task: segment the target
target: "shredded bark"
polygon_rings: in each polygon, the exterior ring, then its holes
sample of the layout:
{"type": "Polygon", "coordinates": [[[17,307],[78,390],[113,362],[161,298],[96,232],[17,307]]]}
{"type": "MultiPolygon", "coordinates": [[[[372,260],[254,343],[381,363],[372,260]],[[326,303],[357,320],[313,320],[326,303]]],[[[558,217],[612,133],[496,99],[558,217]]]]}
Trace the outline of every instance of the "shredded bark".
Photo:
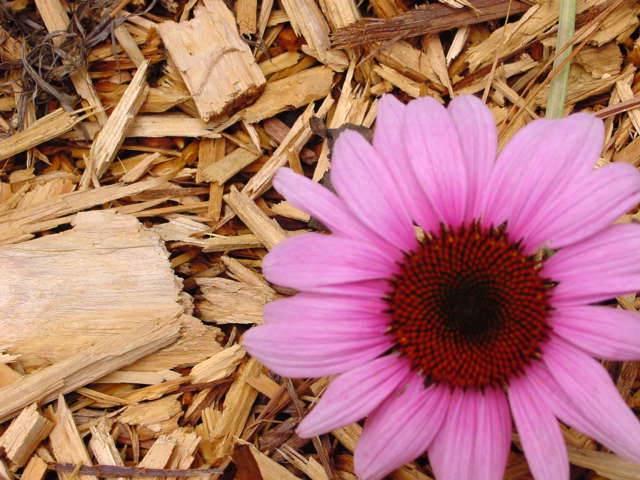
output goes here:
{"type": "Polygon", "coordinates": [[[336,31],[332,36],[332,45],[337,48],[354,47],[376,42],[396,41],[407,38],[437,33],[453,28],[485,22],[505,17],[510,10],[511,16],[524,12],[530,7],[527,3],[516,0],[476,0],[472,3],[475,9],[470,8],[458,9],[439,3],[434,3],[418,8],[409,11],[388,19],[366,18],[336,31]]]}

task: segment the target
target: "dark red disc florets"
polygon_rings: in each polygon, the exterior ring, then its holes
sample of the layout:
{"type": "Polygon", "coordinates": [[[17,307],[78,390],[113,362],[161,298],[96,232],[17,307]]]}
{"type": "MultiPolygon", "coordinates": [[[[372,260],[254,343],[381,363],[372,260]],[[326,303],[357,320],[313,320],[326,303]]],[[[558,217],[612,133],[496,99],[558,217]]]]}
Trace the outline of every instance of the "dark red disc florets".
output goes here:
{"type": "Polygon", "coordinates": [[[522,370],[537,354],[548,333],[549,291],[550,283],[540,276],[540,262],[533,257],[524,254],[519,244],[511,242],[503,229],[485,229],[476,223],[454,230],[442,229],[438,235],[428,236],[415,251],[408,253],[401,265],[401,269],[391,282],[392,287],[388,299],[392,334],[395,338],[398,351],[409,359],[414,369],[424,375],[426,380],[464,388],[480,388],[505,384],[522,370]]]}

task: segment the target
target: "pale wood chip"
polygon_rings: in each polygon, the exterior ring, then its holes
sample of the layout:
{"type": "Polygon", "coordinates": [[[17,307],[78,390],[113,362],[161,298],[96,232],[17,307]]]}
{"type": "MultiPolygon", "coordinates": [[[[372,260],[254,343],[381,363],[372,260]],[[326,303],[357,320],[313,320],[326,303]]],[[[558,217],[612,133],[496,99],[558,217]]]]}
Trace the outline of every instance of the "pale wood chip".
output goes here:
{"type": "Polygon", "coordinates": [[[20,467],[24,466],[42,441],[47,438],[54,426],[52,422],[40,414],[35,404],[23,409],[18,417],[14,420],[6,431],[0,437],[0,447],[2,447],[7,457],[15,466],[20,467]]]}
{"type": "Polygon", "coordinates": [[[179,401],[180,393],[174,395],[166,396],[157,400],[127,407],[123,413],[119,416],[118,420],[122,423],[133,425],[143,425],[148,426],[160,423],[169,420],[182,413],[181,405],[179,401]]]}
{"type": "Polygon", "coordinates": [[[120,45],[137,67],[141,67],[145,63],[145,58],[137,43],[130,33],[126,26],[127,25],[120,25],[114,29],[114,34],[120,45]]]}
{"type": "Polygon", "coordinates": [[[210,446],[206,455],[212,463],[231,454],[236,437],[243,431],[249,416],[252,406],[256,399],[258,393],[252,386],[247,383],[247,379],[258,376],[263,368],[255,359],[250,359],[240,369],[236,379],[227,392],[222,408],[222,413],[218,415],[212,413],[216,419],[207,423],[205,440],[210,446]]]}
{"type": "MultiPolygon", "coordinates": [[[[92,462],[70,411],[63,396],[61,394],[58,398],[56,414],[55,418],[56,424],[50,436],[52,449],[57,462],[75,465],[82,465],[91,466],[92,462]]],[[[75,475],[63,473],[58,473],[59,477],[64,480],[69,480],[73,479],[75,475]]],[[[79,475],[80,480],[97,480],[97,477],[90,475],[79,475]]]]}
{"type": "MultiPolygon", "coordinates": [[[[89,446],[98,464],[103,465],[124,466],[124,463],[118,451],[114,441],[110,433],[110,426],[103,417],[97,424],[90,426],[91,438],[89,442],[89,446]]],[[[124,478],[120,477],[116,480],[124,480],[124,478]]]]}
{"type": "Polygon", "coordinates": [[[399,72],[385,65],[378,65],[373,68],[373,71],[381,77],[412,97],[416,98],[424,95],[426,91],[426,85],[417,82],[403,75],[399,72]]]}
{"type": "Polygon", "coordinates": [[[235,175],[241,171],[260,157],[260,152],[256,152],[246,148],[237,148],[229,154],[205,167],[201,169],[199,175],[202,180],[208,182],[214,182],[220,185],[224,184],[235,175]]]}
{"type": "Polygon", "coordinates": [[[331,45],[329,37],[330,29],[327,22],[315,0],[282,0],[282,5],[288,16],[294,30],[298,35],[302,35],[308,44],[308,49],[304,50],[309,54],[338,71],[344,70],[348,62],[346,57],[343,52],[330,49],[331,45]]]}
{"type": "Polygon", "coordinates": [[[23,480],[42,480],[47,472],[48,467],[46,462],[40,457],[34,454],[29,461],[29,462],[25,468],[21,478],[23,480]]]}
{"type": "Polygon", "coordinates": [[[253,123],[272,117],[283,111],[308,105],[314,101],[326,97],[329,93],[333,82],[334,72],[329,68],[320,66],[305,70],[280,80],[268,82],[264,92],[260,98],[252,105],[239,113],[240,117],[248,122],[253,123]]]}
{"type": "Polygon", "coordinates": [[[229,194],[224,197],[226,202],[246,225],[263,244],[269,250],[286,238],[286,232],[273,220],[268,217],[255,203],[250,197],[243,193],[232,187],[229,194]]]}
{"type": "Polygon", "coordinates": [[[81,119],[77,115],[66,112],[62,109],[58,109],[39,119],[33,123],[26,129],[0,141],[0,160],[7,159],[66,133],[72,130],[75,125],[79,123],[81,119]]]}
{"type": "Polygon", "coordinates": [[[225,378],[231,375],[239,365],[246,353],[239,345],[235,345],[222,350],[206,360],[195,365],[191,372],[191,381],[194,383],[201,383],[214,382],[225,378]]]}
{"type": "Polygon", "coordinates": [[[265,304],[276,297],[272,289],[263,285],[252,285],[223,278],[214,278],[209,280],[204,279],[200,282],[204,300],[198,303],[198,308],[204,321],[220,324],[261,324],[263,320],[263,309],[265,304]]]}
{"type": "Polygon", "coordinates": [[[146,77],[149,61],[144,61],[129,84],[123,95],[100,132],[93,141],[89,155],[89,162],[83,173],[81,185],[87,187],[94,174],[98,181],[109,167],[116,155],[125,138],[126,133],[129,127],[133,122],[148,92],[148,86],[146,82],[146,77]]]}
{"type": "Polygon", "coordinates": [[[312,457],[305,457],[292,448],[286,445],[277,451],[279,451],[287,461],[303,472],[312,480],[330,480],[321,464],[312,457]]]}
{"type": "Polygon", "coordinates": [[[251,103],[259,96],[264,87],[265,79],[250,50],[238,34],[235,18],[226,6],[223,0],[205,0],[204,7],[197,7],[193,20],[177,23],[170,21],[160,24],[158,30],[173,62],[177,67],[192,95],[202,119],[206,121],[230,114],[251,103]]]}
{"type": "Polygon", "coordinates": [[[238,0],[235,7],[236,17],[236,21],[241,35],[249,35],[257,33],[257,0],[238,0]]]}
{"type": "Polygon", "coordinates": [[[335,30],[346,26],[359,20],[361,16],[355,1],[353,0],[319,0],[319,5],[329,22],[332,29],[335,30]]]}

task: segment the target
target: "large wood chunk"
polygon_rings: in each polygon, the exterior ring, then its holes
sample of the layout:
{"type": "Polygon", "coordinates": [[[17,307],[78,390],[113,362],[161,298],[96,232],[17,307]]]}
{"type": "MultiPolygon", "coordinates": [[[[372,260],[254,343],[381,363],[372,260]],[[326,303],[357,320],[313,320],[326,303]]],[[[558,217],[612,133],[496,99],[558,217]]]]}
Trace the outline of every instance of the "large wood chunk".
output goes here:
{"type": "Polygon", "coordinates": [[[263,91],[266,81],[248,46],[239,35],[234,16],[222,0],[205,0],[204,7],[197,8],[193,20],[177,23],[170,21],[160,24],[158,30],[162,38],[171,60],[178,69],[194,100],[201,118],[205,121],[228,115],[252,103],[263,91]]]}
{"type": "Polygon", "coordinates": [[[0,328],[4,350],[10,355],[17,355],[27,374],[0,389],[0,421],[10,418],[34,402],[47,402],[128,366],[134,371],[156,371],[198,363],[222,349],[216,340],[218,329],[203,325],[198,319],[185,314],[189,303],[181,289],[182,284],[171,268],[163,242],[155,232],[145,229],[135,217],[95,211],[78,214],[73,230],[14,245],[0,247],[0,270],[6,273],[0,281],[0,328]]]}

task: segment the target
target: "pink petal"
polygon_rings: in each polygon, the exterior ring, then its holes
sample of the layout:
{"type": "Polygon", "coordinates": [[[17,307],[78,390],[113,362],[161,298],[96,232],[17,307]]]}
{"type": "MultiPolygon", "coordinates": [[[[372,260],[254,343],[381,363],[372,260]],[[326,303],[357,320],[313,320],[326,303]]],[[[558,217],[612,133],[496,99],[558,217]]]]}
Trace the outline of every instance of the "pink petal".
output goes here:
{"type": "Polygon", "coordinates": [[[640,289],[640,224],[620,224],[612,226],[588,239],[560,250],[544,263],[542,275],[560,283],[552,290],[552,301],[555,306],[594,303],[640,289]]]}
{"type": "Polygon", "coordinates": [[[340,328],[332,330],[328,324],[326,331],[322,332],[315,329],[309,330],[303,321],[291,324],[279,323],[255,327],[247,331],[242,338],[242,344],[248,352],[277,374],[296,378],[319,377],[341,373],[369,362],[391,348],[393,344],[391,338],[386,335],[374,332],[363,332],[356,329],[349,331],[340,328]]]}
{"type": "Polygon", "coordinates": [[[322,295],[348,296],[366,298],[373,298],[378,299],[382,298],[390,292],[390,282],[386,279],[380,280],[368,280],[355,282],[346,284],[324,285],[314,288],[314,293],[324,294],[322,295]]]}
{"type": "Polygon", "coordinates": [[[508,221],[509,232],[514,240],[524,239],[526,247],[534,248],[524,236],[528,224],[536,223],[540,215],[546,215],[551,204],[562,194],[573,179],[586,175],[590,172],[598,158],[603,145],[604,129],[602,121],[588,114],[576,114],[560,120],[537,120],[529,124],[514,136],[501,153],[491,175],[484,200],[485,222],[496,226],[508,221]]]}
{"type": "Polygon", "coordinates": [[[356,449],[354,458],[356,475],[363,480],[380,480],[396,469],[413,460],[425,452],[440,428],[445,416],[450,396],[448,387],[434,385],[425,389],[423,377],[413,374],[407,384],[398,389],[396,393],[389,396],[366,420],[363,432],[356,449]]]}
{"type": "Polygon", "coordinates": [[[551,205],[522,229],[522,235],[527,238],[527,243],[534,248],[544,245],[557,249],[580,241],[604,229],[625,213],[636,206],[640,201],[640,171],[628,164],[612,164],[596,170],[572,183],[551,205]]]}
{"type": "Polygon", "coordinates": [[[387,355],[342,374],[332,381],[319,402],[300,424],[297,430],[297,434],[304,439],[326,433],[364,418],[370,413],[394,391],[399,384],[405,380],[410,372],[410,367],[406,359],[393,355],[387,355]]]}
{"type": "Polygon", "coordinates": [[[466,167],[458,133],[454,122],[448,111],[433,98],[423,97],[409,103],[406,111],[405,138],[406,150],[415,174],[430,202],[442,222],[453,227],[461,225],[464,221],[468,194],[466,167]]]}
{"type": "Polygon", "coordinates": [[[357,329],[361,331],[383,331],[388,328],[389,320],[389,315],[385,312],[389,305],[381,298],[371,297],[323,295],[300,293],[300,294],[270,302],[264,308],[264,324],[285,324],[290,325],[295,322],[302,322],[309,328],[317,328],[321,329],[329,327],[335,331],[357,329]]]}
{"type": "Polygon", "coordinates": [[[561,337],[584,350],[591,355],[604,359],[626,361],[640,359],[640,313],[604,306],[575,306],[573,307],[563,307],[554,312],[551,318],[551,322],[554,332],[561,337]]]}
{"type": "Polygon", "coordinates": [[[334,233],[353,238],[359,239],[376,244],[380,248],[388,248],[387,242],[382,242],[379,237],[361,223],[349,210],[342,200],[329,190],[307,178],[294,172],[288,168],[280,168],[274,179],[274,187],[294,206],[308,213],[319,221],[334,233]]]}
{"type": "Polygon", "coordinates": [[[272,283],[301,290],[309,290],[319,286],[337,284],[367,280],[391,278],[398,267],[393,259],[383,257],[380,251],[364,242],[343,238],[336,235],[328,235],[313,233],[307,233],[290,238],[279,244],[263,259],[263,271],[267,279],[272,283]]]}
{"type": "Polygon", "coordinates": [[[511,381],[509,386],[508,393],[511,410],[531,472],[536,480],[568,480],[570,476],[568,455],[561,429],[553,412],[538,389],[529,382],[525,376],[511,381]]]}
{"type": "Polygon", "coordinates": [[[621,397],[607,371],[599,363],[577,348],[559,338],[554,336],[544,348],[543,359],[556,383],[551,385],[546,381],[546,389],[543,393],[553,404],[554,412],[559,418],[575,428],[592,437],[621,456],[640,463],[640,422],[621,397]],[[557,389],[558,385],[565,395],[549,394],[549,390],[557,389]]]}
{"type": "Polygon", "coordinates": [[[468,190],[467,197],[466,221],[469,222],[480,218],[481,214],[482,200],[496,158],[497,146],[497,131],[493,114],[481,100],[472,95],[464,95],[453,99],[449,105],[448,109],[456,127],[460,141],[466,166],[468,190]]]}
{"type": "Polygon", "coordinates": [[[340,134],[334,145],[332,160],[332,168],[331,179],[339,195],[358,219],[381,237],[400,249],[408,251],[416,247],[417,241],[411,220],[400,193],[402,186],[398,186],[390,173],[390,168],[373,147],[359,134],[350,129],[340,134]]]}
{"type": "Polygon", "coordinates": [[[454,391],[447,416],[440,431],[435,438],[429,450],[429,457],[437,480],[502,480],[505,471],[511,440],[511,419],[506,396],[501,390],[488,388],[483,392],[458,389],[454,391]]]}
{"type": "Polygon", "coordinates": [[[439,220],[413,172],[408,155],[405,150],[404,139],[405,117],[406,107],[390,93],[382,97],[378,104],[378,111],[373,139],[373,145],[375,149],[383,158],[388,166],[392,176],[396,180],[396,185],[400,185],[399,191],[406,209],[414,220],[427,231],[437,232],[439,228],[439,220]]]}

